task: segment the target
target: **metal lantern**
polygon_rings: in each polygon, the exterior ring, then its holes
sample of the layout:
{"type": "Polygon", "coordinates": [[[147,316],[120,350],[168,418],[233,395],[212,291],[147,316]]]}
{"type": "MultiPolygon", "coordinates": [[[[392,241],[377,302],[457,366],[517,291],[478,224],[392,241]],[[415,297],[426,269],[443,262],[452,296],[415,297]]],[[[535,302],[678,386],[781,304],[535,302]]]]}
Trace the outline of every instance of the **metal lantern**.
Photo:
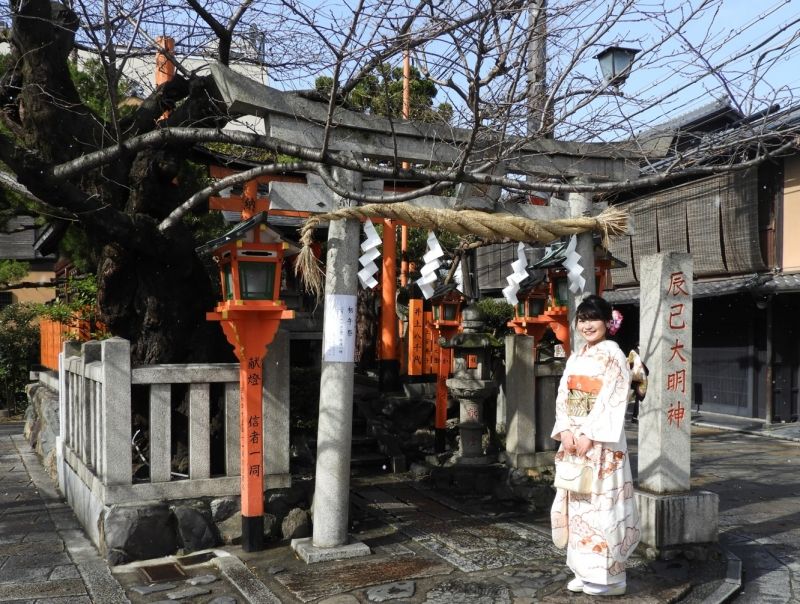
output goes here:
{"type": "Polygon", "coordinates": [[[543,314],[546,309],[547,295],[539,291],[531,290],[530,292],[520,295],[518,292],[518,303],[515,307],[515,320],[528,321],[534,319],[543,314]]]}
{"type": "MultiPolygon", "coordinates": [[[[461,309],[464,302],[464,296],[457,288],[455,284],[448,284],[438,287],[429,301],[432,311],[433,327],[439,342],[449,340],[460,330],[462,317],[461,309]]],[[[435,449],[438,454],[446,451],[446,430],[448,406],[447,386],[446,381],[450,375],[452,363],[452,349],[439,346],[438,352],[437,378],[435,412],[435,449]]]]}
{"type": "Polygon", "coordinates": [[[635,55],[640,51],[636,49],[614,46],[610,46],[594,57],[599,61],[603,76],[607,85],[618,87],[625,82],[630,72],[635,55]]]}
{"type": "Polygon", "coordinates": [[[569,285],[567,275],[565,271],[550,271],[550,278],[553,285],[552,294],[553,302],[552,306],[557,307],[565,307],[568,305],[569,285]]]}
{"type": "Polygon", "coordinates": [[[433,321],[436,328],[450,327],[459,328],[461,321],[461,309],[464,299],[462,294],[453,286],[446,286],[436,291],[429,301],[431,305],[433,321]]]}

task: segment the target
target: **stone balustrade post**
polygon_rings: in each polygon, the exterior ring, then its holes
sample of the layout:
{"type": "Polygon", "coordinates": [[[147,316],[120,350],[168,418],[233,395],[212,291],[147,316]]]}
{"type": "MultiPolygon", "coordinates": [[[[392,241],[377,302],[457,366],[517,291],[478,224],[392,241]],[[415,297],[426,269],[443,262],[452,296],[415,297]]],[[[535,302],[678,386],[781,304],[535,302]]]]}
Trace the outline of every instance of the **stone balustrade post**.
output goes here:
{"type": "Polygon", "coordinates": [[[122,338],[114,337],[101,342],[102,379],[101,412],[100,424],[101,430],[101,466],[98,470],[104,485],[123,485],[132,483],[131,426],[131,378],[130,343],[122,338]]]}

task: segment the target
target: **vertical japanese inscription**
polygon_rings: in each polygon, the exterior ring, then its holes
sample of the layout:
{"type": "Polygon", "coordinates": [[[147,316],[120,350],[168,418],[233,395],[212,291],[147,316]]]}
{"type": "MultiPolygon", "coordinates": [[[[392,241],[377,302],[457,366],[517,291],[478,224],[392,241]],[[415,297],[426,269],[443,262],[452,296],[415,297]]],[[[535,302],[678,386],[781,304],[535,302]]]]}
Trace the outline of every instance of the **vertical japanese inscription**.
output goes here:
{"type": "Polygon", "coordinates": [[[686,411],[687,376],[688,360],[685,348],[686,334],[690,324],[691,317],[687,316],[690,299],[685,275],[680,271],[671,273],[666,287],[667,309],[666,324],[669,341],[674,343],[670,346],[669,356],[664,367],[665,375],[664,383],[665,387],[666,411],[668,425],[680,428],[685,419],[686,411]]]}
{"type": "Polygon", "coordinates": [[[257,516],[263,513],[262,493],[263,459],[263,420],[261,407],[262,359],[256,356],[250,356],[242,365],[243,377],[240,422],[241,426],[240,435],[241,472],[242,492],[242,516],[257,516]]]}
{"type": "Polygon", "coordinates": [[[328,362],[354,362],[355,336],[357,312],[357,303],[356,296],[340,294],[327,294],[325,299],[323,359],[328,362]]]}
{"type": "Polygon", "coordinates": [[[409,356],[408,369],[408,375],[423,375],[424,340],[423,301],[418,299],[411,299],[409,302],[409,341],[408,352],[409,356]]]}

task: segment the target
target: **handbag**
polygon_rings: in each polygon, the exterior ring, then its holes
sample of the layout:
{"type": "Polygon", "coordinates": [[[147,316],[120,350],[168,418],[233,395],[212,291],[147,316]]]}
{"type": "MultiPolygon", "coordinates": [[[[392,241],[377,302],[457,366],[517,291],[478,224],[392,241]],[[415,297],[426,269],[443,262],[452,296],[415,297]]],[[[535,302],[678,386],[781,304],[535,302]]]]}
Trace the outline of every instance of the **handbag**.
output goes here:
{"type": "Polygon", "coordinates": [[[561,488],[574,493],[583,494],[590,494],[592,491],[593,478],[591,466],[584,463],[564,459],[556,462],[556,471],[553,485],[557,488],[561,488]]]}

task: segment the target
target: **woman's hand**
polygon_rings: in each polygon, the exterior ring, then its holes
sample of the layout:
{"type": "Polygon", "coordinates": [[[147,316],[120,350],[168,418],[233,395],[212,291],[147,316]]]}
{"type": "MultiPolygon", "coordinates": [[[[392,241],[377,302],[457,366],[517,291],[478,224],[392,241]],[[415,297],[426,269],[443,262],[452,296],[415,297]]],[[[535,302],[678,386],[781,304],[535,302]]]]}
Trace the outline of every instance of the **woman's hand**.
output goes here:
{"type": "Polygon", "coordinates": [[[565,452],[568,454],[574,455],[576,452],[576,444],[574,436],[572,432],[568,430],[560,432],[561,441],[563,445],[565,452]]]}
{"type": "Polygon", "coordinates": [[[594,442],[588,437],[582,434],[575,444],[576,448],[576,454],[580,457],[584,457],[593,446],[594,442]]]}

